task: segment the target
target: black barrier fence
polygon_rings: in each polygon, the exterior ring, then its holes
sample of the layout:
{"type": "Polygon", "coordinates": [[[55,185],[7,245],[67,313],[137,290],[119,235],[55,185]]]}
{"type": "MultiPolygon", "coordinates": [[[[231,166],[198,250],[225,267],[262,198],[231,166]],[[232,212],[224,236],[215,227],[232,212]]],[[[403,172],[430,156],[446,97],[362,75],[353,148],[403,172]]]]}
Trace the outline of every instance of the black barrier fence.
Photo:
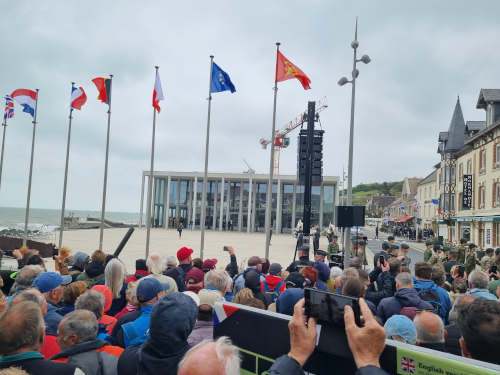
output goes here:
{"type": "MultiPolygon", "coordinates": [[[[214,337],[228,336],[239,349],[242,359],[241,375],[265,375],[274,361],[280,356],[287,353],[290,349],[288,324],[291,317],[286,315],[270,312],[236,304],[218,302],[215,307],[214,330],[214,337]]],[[[391,340],[386,340],[386,346],[380,360],[381,367],[390,374],[397,374],[404,375],[408,374],[423,375],[437,374],[448,375],[489,375],[500,373],[500,366],[461,357],[441,352],[402,343],[391,340]]],[[[343,328],[320,326],[316,349],[305,365],[304,370],[317,375],[346,374],[354,374],[356,369],[343,328]]]]}

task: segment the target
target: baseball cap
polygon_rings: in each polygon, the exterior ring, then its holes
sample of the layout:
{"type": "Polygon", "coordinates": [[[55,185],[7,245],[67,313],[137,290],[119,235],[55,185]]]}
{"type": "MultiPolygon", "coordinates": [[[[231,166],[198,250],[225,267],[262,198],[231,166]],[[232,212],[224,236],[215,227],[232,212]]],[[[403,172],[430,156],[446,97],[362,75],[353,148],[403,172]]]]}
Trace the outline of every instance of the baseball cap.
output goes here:
{"type": "Polygon", "coordinates": [[[282,266],[278,263],[272,263],[269,268],[269,274],[272,275],[277,275],[281,272],[282,268],[282,266]]]}
{"type": "Polygon", "coordinates": [[[188,258],[192,255],[194,251],[192,249],[185,247],[183,247],[179,249],[177,253],[177,257],[179,261],[182,261],[188,258]]]}
{"type": "Polygon", "coordinates": [[[191,282],[196,283],[202,282],[204,279],[204,272],[198,268],[194,267],[190,270],[189,270],[186,276],[186,282],[189,282],[191,279],[191,282]]]}
{"type": "Polygon", "coordinates": [[[217,301],[221,301],[225,299],[221,296],[221,293],[215,290],[205,289],[203,289],[199,291],[198,296],[200,300],[200,306],[203,305],[208,305],[212,308],[214,308],[214,306],[217,301]]]}
{"type": "Polygon", "coordinates": [[[265,259],[261,258],[257,256],[253,256],[248,259],[248,266],[258,266],[256,265],[261,264],[265,263],[265,259]]]}
{"type": "Polygon", "coordinates": [[[291,272],[288,277],[287,276],[286,283],[287,287],[296,288],[304,288],[305,280],[304,276],[301,273],[297,272],[291,272]]]}
{"type": "Polygon", "coordinates": [[[136,292],[138,301],[142,303],[149,301],[157,296],[161,292],[170,288],[169,283],[160,283],[157,279],[153,278],[145,278],[139,281],[136,292]]]}
{"type": "Polygon", "coordinates": [[[68,275],[62,276],[55,272],[44,272],[35,278],[32,284],[32,286],[37,288],[41,293],[46,293],[51,291],[55,289],[61,285],[66,285],[72,283],[72,277],[68,275]]]}
{"type": "Polygon", "coordinates": [[[386,322],[384,326],[386,333],[386,337],[390,338],[393,336],[400,336],[408,343],[414,345],[417,339],[417,334],[416,329],[414,324],[408,317],[401,315],[392,315],[386,322]]]}
{"type": "Polygon", "coordinates": [[[202,265],[202,270],[205,272],[207,272],[213,269],[215,269],[216,263],[217,265],[218,260],[214,258],[209,258],[204,261],[202,265]]]}

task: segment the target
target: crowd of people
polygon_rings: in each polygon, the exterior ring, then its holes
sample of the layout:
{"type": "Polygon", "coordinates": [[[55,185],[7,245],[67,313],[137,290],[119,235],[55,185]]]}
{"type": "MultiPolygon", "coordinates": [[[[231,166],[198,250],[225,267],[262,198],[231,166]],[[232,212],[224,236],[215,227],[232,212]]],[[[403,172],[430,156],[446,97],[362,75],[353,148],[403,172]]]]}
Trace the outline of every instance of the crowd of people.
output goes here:
{"type": "MultiPolygon", "coordinates": [[[[4,293],[0,293],[0,374],[85,374],[89,375],[182,374],[238,374],[240,366],[238,350],[226,336],[214,340],[214,306],[219,301],[227,301],[292,316],[290,323],[290,352],[277,359],[269,370],[269,374],[300,374],[316,343],[315,319],[304,314],[304,288],[308,287],[358,298],[364,324],[357,326],[352,309],[345,310],[345,331],[359,374],[384,374],[379,362],[386,338],[493,363],[500,364],[500,305],[497,298],[500,292],[500,272],[485,271],[486,262],[475,261],[475,244],[461,244],[468,249],[465,255],[454,249],[446,251],[438,244],[428,242],[424,262],[416,262],[411,273],[407,244],[397,245],[391,236],[374,255],[372,271],[367,269],[367,240],[353,238],[354,256],[346,269],[331,265],[328,258],[341,252],[336,234],[331,233],[327,251],[317,249],[312,260],[308,251],[298,249],[298,259],[286,267],[255,255],[247,259],[245,269],[239,269],[234,248],[227,247],[229,257],[223,265],[216,259],[193,258],[193,250],[182,246],[173,257],[153,253],[146,259],[136,259],[134,272],[128,274],[122,261],[99,250],[89,254],[61,249],[55,259],[55,272],[47,271],[43,260],[35,250],[14,251],[20,269],[9,277],[13,284],[1,281],[4,293]]],[[[490,255],[489,267],[495,263],[494,255],[490,255]]]]}

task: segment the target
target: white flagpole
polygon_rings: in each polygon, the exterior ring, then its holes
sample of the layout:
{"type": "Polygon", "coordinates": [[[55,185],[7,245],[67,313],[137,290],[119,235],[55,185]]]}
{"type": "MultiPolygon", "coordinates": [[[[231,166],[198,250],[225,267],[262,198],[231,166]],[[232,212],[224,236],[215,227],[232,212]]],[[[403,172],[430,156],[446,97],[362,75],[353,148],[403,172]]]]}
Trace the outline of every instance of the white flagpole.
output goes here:
{"type": "MultiPolygon", "coordinates": [[[[67,145],[66,151],[65,170],[63,186],[63,193],[61,213],[60,233],[58,247],[61,248],[62,244],[64,228],[64,223],[65,207],[66,199],[67,181],[69,161],[70,142],[71,138],[72,114],[72,108],[70,103],[69,124],[68,126],[67,145]]],[[[73,92],[74,82],[71,82],[71,86],[72,88],[71,92],[73,92]]]]}
{"type": "Polygon", "coordinates": [[[2,145],[0,155],[0,188],[1,186],[2,177],[3,163],[4,156],[5,140],[7,124],[7,118],[5,117],[3,122],[2,124],[3,128],[2,145]]]}
{"type": "Polygon", "coordinates": [[[211,93],[212,76],[213,68],[213,62],[214,56],[210,54],[210,66],[209,85],[208,106],[208,110],[206,132],[206,141],[205,156],[204,175],[202,193],[202,201],[200,221],[201,233],[200,258],[203,259],[205,232],[206,201],[207,188],[208,168],[209,144],[210,125],[211,105],[212,98],[211,93]]]}
{"type": "MultiPolygon", "coordinates": [[[[101,214],[100,234],[99,241],[99,250],[102,250],[103,240],[103,235],[105,215],[106,196],[107,184],[108,163],[109,155],[109,145],[110,129],[111,107],[111,97],[109,98],[108,109],[107,132],[106,147],[105,162],[104,175],[103,192],[101,214]]],[[[113,75],[110,75],[110,81],[109,92],[107,92],[107,95],[110,96],[112,91],[112,81],[113,75]]]]}
{"type": "Polygon", "coordinates": [[[24,235],[23,242],[23,246],[26,246],[27,242],[28,232],[28,223],[29,219],[30,201],[31,192],[32,176],[34,153],[35,142],[36,128],[37,109],[39,89],[36,89],[36,96],[34,113],[33,122],[32,120],[33,126],[32,143],[30,165],[28,186],[27,199],[25,215],[24,235]]]}
{"type": "MultiPolygon", "coordinates": [[[[147,260],[149,253],[150,238],[151,220],[151,211],[153,182],[154,164],[155,138],[156,109],[157,108],[153,107],[153,115],[152,138],[151,154],[150,169],[150,175],[148,181],[147,208],[146,206],[146,252],[145,257],[147,260]]],[[[158,72],[159,66],[155,66],[155,78],[158,77],[158,72]]]]}

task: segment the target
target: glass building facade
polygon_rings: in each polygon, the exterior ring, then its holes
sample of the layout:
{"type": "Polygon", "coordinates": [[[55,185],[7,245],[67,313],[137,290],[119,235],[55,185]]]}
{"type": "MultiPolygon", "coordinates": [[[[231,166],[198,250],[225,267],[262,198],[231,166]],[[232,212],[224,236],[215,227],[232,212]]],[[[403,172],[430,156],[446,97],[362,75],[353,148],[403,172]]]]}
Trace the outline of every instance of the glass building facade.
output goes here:
{"type": "MultiPolygon", "coordinates": [[[[206,210],[205,225],[206,229],[254,232],[264,232],[267,195],[268,176],[261,174],[212,173],[208,175],[206,201],[206,210]]],[[[200,229],[203,182],[203,173],[191,172],[154,172],[153,182],[152,223],[153,227],[176,228],[181,221],[186,229],[200,229]]],[[[304,185],[297,185],[296,176],[281,175],[274,179],[272,189],[272,228],[275,233],[291,233],[300,219],[303,221],[304,201],[304,185]]],[[[322,186],[312,186],[311,226],[317,224],[326,228],[330,223],[334,223],[335,208],[338,195],[337,187],[338,177],[324,176],[322,186]]],[[[141,219],[145,211],[144,203],[144,191],[150,172],[144,172],[143,177],[141,201],[141,219]]]]}

